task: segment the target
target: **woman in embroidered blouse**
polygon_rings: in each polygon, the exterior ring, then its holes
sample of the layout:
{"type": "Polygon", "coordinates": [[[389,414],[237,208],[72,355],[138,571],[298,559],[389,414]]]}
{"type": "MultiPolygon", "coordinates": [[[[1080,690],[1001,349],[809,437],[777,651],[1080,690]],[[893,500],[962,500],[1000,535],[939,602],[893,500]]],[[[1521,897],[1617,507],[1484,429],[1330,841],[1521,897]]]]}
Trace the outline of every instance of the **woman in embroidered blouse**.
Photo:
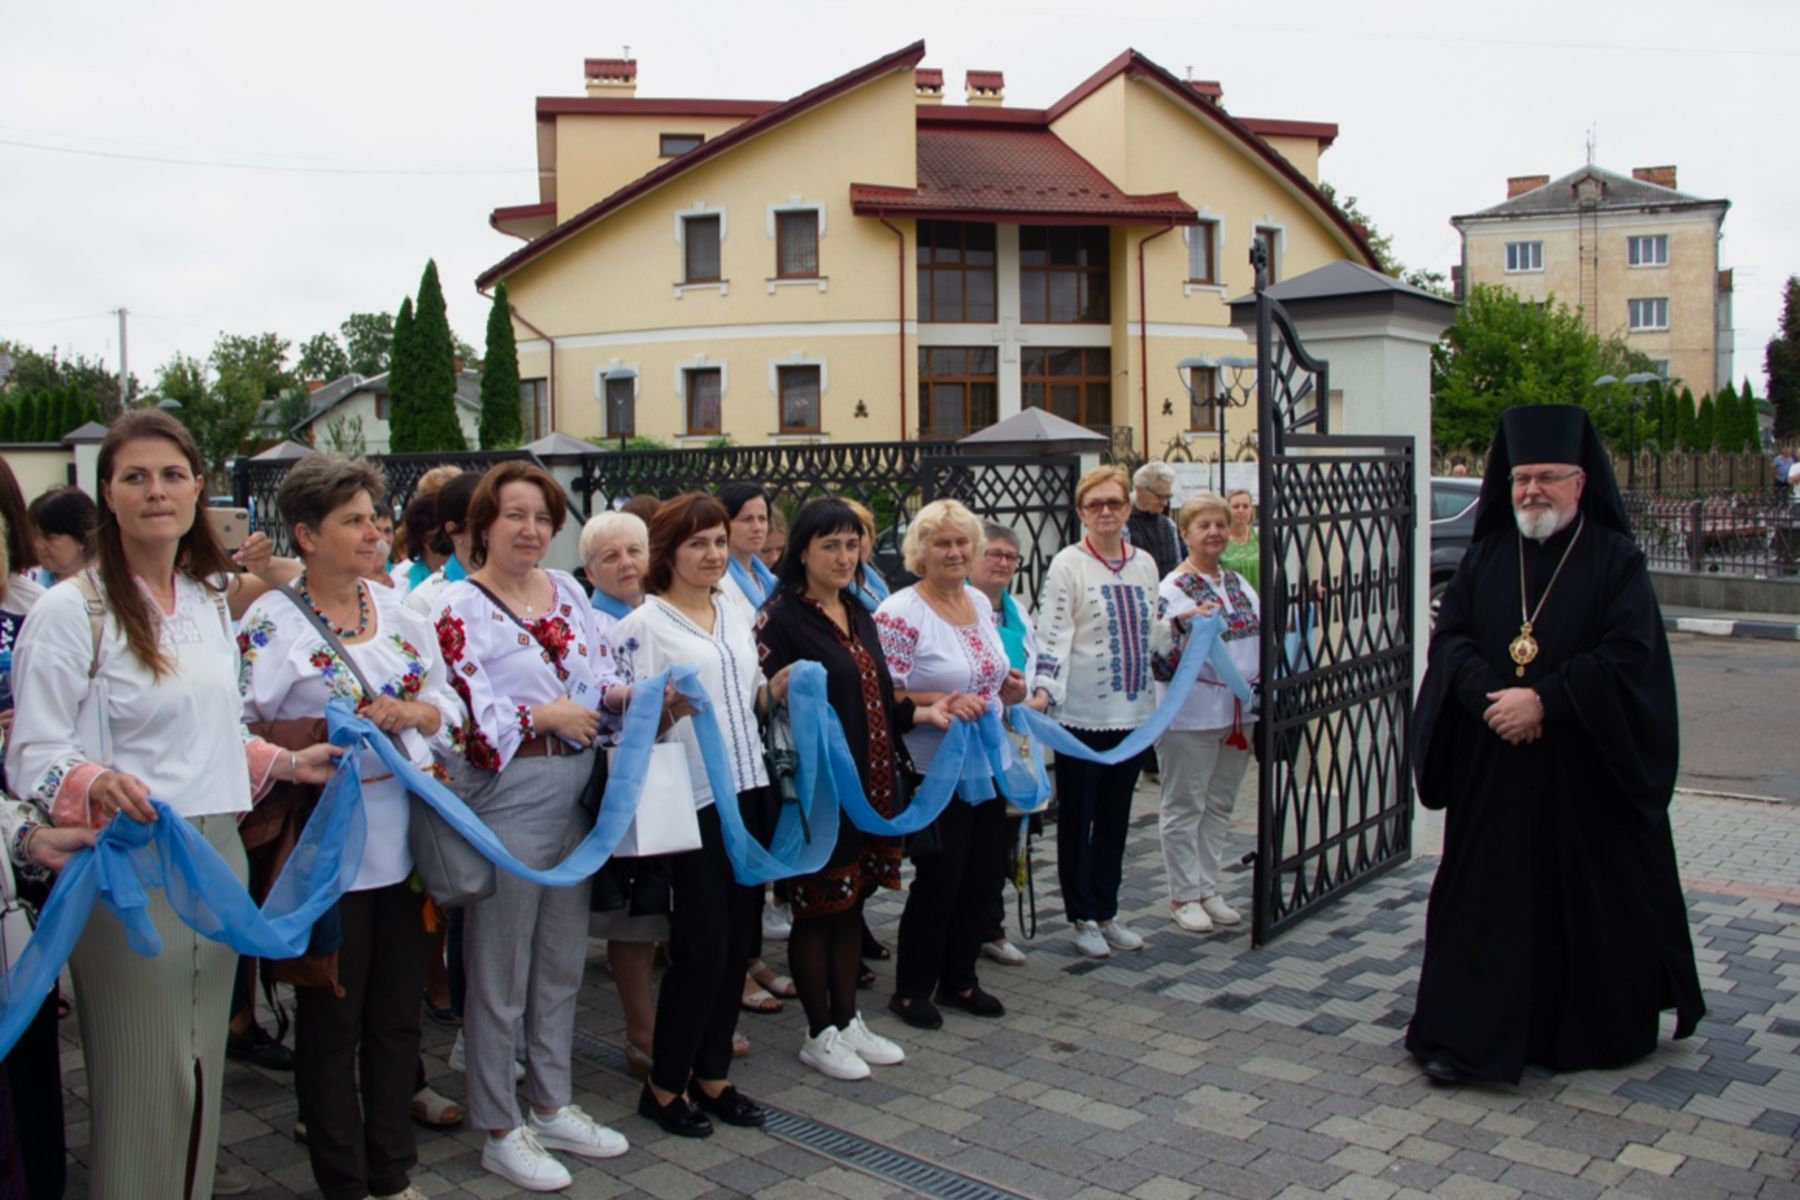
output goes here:
{"type": "MultiPolygon", "coordinates": [[[[447,731],[463,722],[463,706],[449,687],[433,631],[426,619],[403,608],[389,589],[362,581],[381,560],[381,535],[373,517],[385,480],[365,462],[318,455],[296,464],[283,479],[275,504],[306,569],[291,589],[265,595],[246,613],[238,636],[245,721],[277,723],[268,736],[323,719],[328,701],[346,700],[377,727],[396,735],[416,765],[430,769],[433,748],[449,749],[447,731]],[[314,617],[328,626],[354,661],[354,670],[315,626],[314,617]],[[358,672],[377,693],[365,695],[358,672]]],[[[367,833],[361,868],[337,907],[342,940],[330,969],[332,985],[296,988],[295,1086],[315,1179],[327,1200],[404,1194],[417,1159],[410,1115],[420,1039],[420,996],[434,939],[427,933],[421,899],[410,887],[409,794],[370,751],[362,762],[367,833]]]]}
{"type": "MultiPolygon", "coordinates": [[[[838,713],[866,795],[883,817],[894,818],[903,803],[897,738],[920,719],[946,729],[951,718],[941,702],[924,710],[896,699],[874,621],[849,591],[861,558],[862,523],[842,500],[820,497],[801,507],[790,533],[791,552],[783,563],[778,591],[760,615],[757,636],[765,670],[776,670],[803,659],[824,665],[828,703],[838,713]]],[[[864,834],[841,813],[836,848],[824,869],[787,881],[794,914],[788,957],[810,1028],[800,1059],[833,1079],[867,1079],[870,1066],[903,1062],[900,1047],[870,1030],[856,1007],[864,904],[877,887],[900,888],[900,840],[864,834]]]]}
{"type": "MultiPolygon", "coordinates": [[[[652,1070],[639,1099],[639,1112],[677,1136],[704,1137],[713,1132],[709,1114],[733,1125],[761,1126],[767,1114],[728,1082],[732,1040],[753,930],[759,921],[760,889],[736,884],[724,845],[720,818],[692,722],[676,719],[671,736],[686,749],[702,843],[698,849],[668,856],[673,892],[669,966],[657,999],[652,1070]]],[[[785,697],[786,669],[766,681],[758,663],[749,608],[720,589],[729,558],[726,508],[711,497],[692,492],[664,503],[651,523],[647,600],[614,628],[613,652],[626,683],[677,666],[696,666],[721,734],[745,824],[761,837],[773,826],[776,805],[765,767],[756,714],[785,697]]],[[[687,712],[685,704],[673,707],[671,715],[687,712]]]]}
{"type": "MultiPolygon", "coordinates": [[[[919,706],[941,705],[959,720],[978,720],[992,701],[1015,704],[1026,698],[1024,674],[1009,667],[1004,645],[995,630],[986,596],[965,581],[984,548],[981,522],[960,502],[945,499],[925,505],[912,520],[903,543],[905,565],[920,581],[887,597],[875,615],[896,695],[919,706]]],[[[976,967],[988,896],[1005,861],[1006,837],[1005,804],[991,795],[978,804],[959,794],[917,844],[913,854],[916,871],[901,919],[892,1011],[916,1027],[931,1029],[942,1025],[941,1004],[984,1017],[1002,1017],[1004,1004],[979,986],[976,967]]],[[[919,771],[928,771],[944,733],[938,727],[917,724],[904,738],[919,771]]]]}
{"type": "Polygon", "coordinates": [[[434,518],[438,525],[427,538],[432,551],[449,554],[437,568],[405,596],[406,606],[415,612],[428,617],[436,612],[440,598],[449,585],[467,577],[467,567],[473,538],[468,526],[468,512],[472,498],[482,478],[479,472],[465,471],[445,482],[434,495],[434,518]]]}
{"type": "MultiPolygon", "coordinates": [[[[458,782],[470,806],[519,860],[539,869],[559,863],[591,829],[593,817],[584,804],[600,721],[596,707],[609,674],[600,658],[589,599],[568,573],[538,567],[568,512],[561,488],[541,467],[513,460],[493,466],[484,476],[469,505],[471,576],[446,588],[435,622],[446,665],[469,713],[463,729],[451,731],[468,762],[458,782]]],[[[482,1151],[482,1167],[530,1191],[567,1187],[572,1178],[550,1149],[598,1158],[625,1153],[627,1141],[571,1104],[572,1035],[586,955],[589,893],[587,882],[569,888],[545,888],[501,871],[494,895],[467,906],[464,928],[466,1073],[470,1118],[489,1133],[482,1151]],[[521,1121],[513,1075],[514,1026],[522,1017],[527,1051],[522,1088],[532,1112],[521,1121]]]]}
{"type": "MultiPolygon", "coordinates": [[[[1127,475],[1117,467],[1099,467],[1085,474],[1077,484],[1076,502],[1085,537],[1056,554],[1045,577],[1036,624],[1040,657],[1032,689],[1048,692],[1051,715],[1091,748],[1109,751],[1155,711],[1150,666],[1150,634],[1159,580],[1151,554],[1127,544],[1123,535],[1130,495],[1127,475]]],[[[1115,917],[1131,803],[1140,768],[1137,758],[1109,768],[1065,754],[1056,756],[1058,874],[1077,949],[1091,958],[1143,947],[1142,938],[1115,917]]]]}
{"type": "MultiPolygon", "coordinates": [[[[1181,929],[1200,933],[1241,921],[1220,893],[1220,863],[1237,795],[1249,757],[1254,715],[1246,713],[1209,664],[1201,670],[1196,686],[1158,745],[1162,767],[1160,831],[1169,887],[1172,918],[1181,929]]],[[[1161,584],[1158,607],[1158,649],[1153,659],[1159,703],[1186,647],[1190,621],[1223,612],[1222,640],[1232,661],[1245,680],[1255,680],[1259,671],[1260,622],[1257,592],[1241,574],[1222,564],[1233,514],[1226,501],[1212,493],[1199,493],[1183,504],[1178,520],[1189,555],[1161,584]]]]}
{"type": "Polygon", "coordinates": [[[1253,591],[1259,587],[1260,559],[1259,539],[1255,526],[1255,503],[1250,491],[1243,489],[1237,489],[1228,493],[1224,500],[1229,509],[1230,523],[1228,543],[1220,559],[1224,566],[1234,571],[1246,581],[1253,591]]]}
{"type": "MultiPolygon", "coordinates": [[[[324,744],[287,752],[245,735],[237,686],[238,655],[217,581],[231,566],[208,521],[197,517],[205,492],[201,458],[186,428],[159,410],[136,409],[116,419],[100,449],[101,511],[97,535],[99,581],[104,610],[98,648],[80,577],[54,586],[35,606],[16,646],[14,684],[18,707],[7,751],[8,778],[18,794],[48,809],[56,825],[101,827],[118,812],[143,823],[157,818],[150,797],[168,804],[172,819],[189,821],[243,880],[246,868],[236,820],[273,779],[323,784],[337,752],[324,744]]],[[[161,954],[148,958],[131,951],[117,918],[96,910],[71,956],[91,1108],[90,1194],[95,1197],[210,1196],[214,1180],[227,1020],[236,953],[183,925],[159,890],[150,890],[149,914],[164,941],[161,954]]]]}

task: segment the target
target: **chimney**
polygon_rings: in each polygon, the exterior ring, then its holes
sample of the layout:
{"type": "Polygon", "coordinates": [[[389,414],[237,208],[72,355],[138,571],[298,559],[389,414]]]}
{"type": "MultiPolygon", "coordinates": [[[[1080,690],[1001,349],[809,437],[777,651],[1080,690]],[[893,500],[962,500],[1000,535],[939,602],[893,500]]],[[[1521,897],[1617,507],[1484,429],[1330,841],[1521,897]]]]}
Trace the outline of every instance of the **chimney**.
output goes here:
{"type": "Polygon", "coordinates": [[[1656,166],[1633,168],[1632,177],[1636,180],[1673,190],[1677,187],[1677,169],[1675,165],[1656,166]]]}
{"type": "Polygon", "coordinates": [[[593,97],[633,99],[636,90],[637,64],[634,58],[590,58],[585,60],[585,81],[587,96],[593,97]]]}
{"type": "Polygon", "coordinates": [[[1507,181],[1508,188],[1507,195],[1508,201],[1525,193],[1547,185],[1550,180],[1548,175],[1528,175],[1522,176],[1509,177],[1507,181]]]}
{"type": "Polygon", "coordinates": [[[1222,102],[1222,87],[1218,81],[1190,79],[1186,81],[1189,87],[1207,103],[1214,106],[1220,106],[1222,102]]]}
{"type": "Polygon", "coordinates": [[[944,77],[942,69],[928,68],[917,68],[915,72],[915,95],[917,103],[922,105],[929,104],[934,105],[943,103],[944,77]]]}
{"type": "Polygon", "coordinates": [[[966,102],[970,105],[1001,106],[1004,100],[1004,78],[1002,72],[993,70],[969,70],[966,74],[966,102]]]}

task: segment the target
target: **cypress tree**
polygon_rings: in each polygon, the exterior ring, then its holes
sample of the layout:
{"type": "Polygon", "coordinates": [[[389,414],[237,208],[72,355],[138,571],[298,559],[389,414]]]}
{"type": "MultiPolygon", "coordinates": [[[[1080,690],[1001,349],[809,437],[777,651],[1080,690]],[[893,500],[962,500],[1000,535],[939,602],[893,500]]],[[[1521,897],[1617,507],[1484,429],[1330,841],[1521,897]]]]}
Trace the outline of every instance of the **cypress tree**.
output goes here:
{"type": "Polygon", "coordinates": [[[1728,383],[1714,397],[1714,438],[1717,449],[1725,454],[1738,451],[1737,436],[1739,425],[1737,395],[1732,385],[1728,383]]]}
{"type": "Polygon", "coordinates": [[[42,407],[40,395],[35,392],[26,396],[22,401],[19,440],[28,443],[34,443],[42,441],[42,407]]]}
{"type": "Polygon", "coordinates": [[[1696,414],[1694,447],[1698,452],[1705,453],[1713,449],[1715,442],[1714,432],[1715,420],[1715,407],[1711,396],[1707,395],[1701,400],[1696,414]]]}
{"type": "Polygon", "coordinates": [[[415,396],[423,451],[465,450],[466,442],[458,418],[456,392],[458,378],[455,362],[455,349],[435,261],[429,259],[421,280],[414,312],[413,343],[418,373],[415,381],[418,389],[415,396]]]}
{"type": "Polygon", "coordinates": [[[1696,412],[1692,396],[1685,388],[1676,393],[1676,425],[1675,444],[1683,451],[1692,451],[1694,447],[1696,416],[1696,412]]]}
{"type": "Polygon", "coordinates": [[[483,450],[518,444],[523,438],[519,375],[515,337],[505,283],[497,285],[487,324],[481,387],[480,443],[483,450]]]}
{"type": "Polygon", "coordinates": [[[1742,427],[1741,431],[1746,451],[1761,451],[1760,422],[1756,399],[1751,381],[1747,376],[1739,392],[1742,427]]]}
{"type": "Polygon", "coordinates": [[[53,435],[58,441],[83,423],[81,417],[81,401],[78,385],[70,384],[65,387],[59,408],[59,421],[60,429],[53,435]]]}
{"type": "Polygon", "coordinates": [[[18,405],[15,401],[0,402],[0,443],[10,443],[16,441],[18,414],[18,405]]]}
{"type": "Polygon", "coordinates": [[[414,350],[415,325],[413,303],[410,296],[403,299],[394,321],[388,376],[389,398],[389,452],[394,453],[411,453],[421,448],[417,430],[416,403],[416,356],[414,350]]]}

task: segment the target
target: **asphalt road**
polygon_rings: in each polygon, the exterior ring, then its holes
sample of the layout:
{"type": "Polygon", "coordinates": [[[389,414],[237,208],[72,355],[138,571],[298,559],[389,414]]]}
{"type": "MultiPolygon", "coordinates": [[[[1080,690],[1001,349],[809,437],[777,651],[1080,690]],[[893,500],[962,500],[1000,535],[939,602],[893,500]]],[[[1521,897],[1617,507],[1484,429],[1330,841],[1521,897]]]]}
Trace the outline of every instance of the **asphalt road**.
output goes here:
{"type": "Polygon", "coordinates": [[[1669,637],[1676,672],[1681,719],[1680,788],[1769,797],[1800,804],[1800,642],[1671,633],[1669,637]]]}

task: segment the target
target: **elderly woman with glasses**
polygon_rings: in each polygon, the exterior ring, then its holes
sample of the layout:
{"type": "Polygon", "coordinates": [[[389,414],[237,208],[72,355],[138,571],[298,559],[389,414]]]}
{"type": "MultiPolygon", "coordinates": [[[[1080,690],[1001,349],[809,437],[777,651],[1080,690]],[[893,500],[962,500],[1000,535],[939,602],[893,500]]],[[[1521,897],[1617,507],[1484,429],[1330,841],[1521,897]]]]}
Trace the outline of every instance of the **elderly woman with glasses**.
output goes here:
{"type": "MultiPolygon", "coordinates": [[[[1127,476],[1120,468],[1105,466],[1087,472],[1076,485],[1076,505],[1085,536],[1054,557],[1043,584],[1037,622],[1039,658],[1033,687],[1049,693],[1051,715],[1090,748],[1110,751],[1153,714],[1155,702],[1150,666],[1150,638],[1160,579],[1150,553],[1125,541],[1124,529],[1130,501],[1127,476]]],[[[1061,753],[1056,760],[1058,869],[1065,909],[1074,929],[1076,949],[1092,958],[1141,949],[1144,940],[1116,917],[1132,795],[1140,770],[1139,758],[1109,767],[1061,753]]]]}

